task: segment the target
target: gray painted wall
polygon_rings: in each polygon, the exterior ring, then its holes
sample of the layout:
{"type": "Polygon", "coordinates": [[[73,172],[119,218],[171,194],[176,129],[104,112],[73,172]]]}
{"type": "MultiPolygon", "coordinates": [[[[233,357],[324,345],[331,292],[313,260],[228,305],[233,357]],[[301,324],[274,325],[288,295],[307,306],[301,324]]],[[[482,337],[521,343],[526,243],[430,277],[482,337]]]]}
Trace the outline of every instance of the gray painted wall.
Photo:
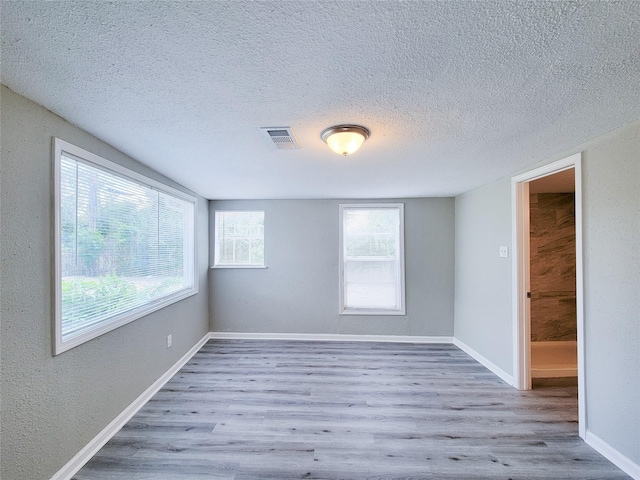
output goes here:
{"type": "Polygon", "coordinates": [[[339,282],[339,203],[354,203],[354,201],[320,200],[212,201],[210,207],[211,242],[213,242],[214,210],[239,210],[256,209],[265,211],[265,259],[268,269],[212,269],[210,273],[211,331],[248,332],[452,336],[453,329],[454,199],[450,198],[417,199],[384,200],[388,202],[403,202],[405,207],[406,309],[406,316],[362,316],[338,314],[339,282]]]}
{"type": "MultiPolygon", "coordinates": [[[[532,167],[527,170],[583,151],[583,234],[584,264],[586,385],[588,430],[636,463],[640,464],[640,172],[640,120],[532,167]]],[[[512,375],[511,260],[498,258],[498,244],[511,245],[510,176],[456,198],[456,257],[455,336],[512,375]]]]}
{"type": "Polygon", "coordinates": [[[511,314],[511,224],[510,179],[506,178],[456,197],[455,204],[455,309],[454,335],[512,376],[513,339],[511,314]],[[499,246],[509,246],[509,258],[499,258],[499,246]]]}
{"type": "Polygon", "coordinates": [[[198,246],[200,293],[140,319],[55,357],[52,353],[51,325],[52,321],[52,262],[51,245],[52,181],[51,137],[56,136],[143,174],[177,188],[181,188],[57,116],[2,86],[1,95],[2,153],[1,202],[1,348],[2,460],[0,476],[3,480],[47,480],[208,332],[207,266],[208,262],[208,205],[206,199],[198,198],[198,246]],[[173,348],[166,349],[166,336],[173,334],[173,348]]]}
{"type": "Polygon", "coordinates": [[[588,429],[640,466],[640,120],[588,144],[583,149],[583,224],[585,318],[585,344],[588,429]]]}

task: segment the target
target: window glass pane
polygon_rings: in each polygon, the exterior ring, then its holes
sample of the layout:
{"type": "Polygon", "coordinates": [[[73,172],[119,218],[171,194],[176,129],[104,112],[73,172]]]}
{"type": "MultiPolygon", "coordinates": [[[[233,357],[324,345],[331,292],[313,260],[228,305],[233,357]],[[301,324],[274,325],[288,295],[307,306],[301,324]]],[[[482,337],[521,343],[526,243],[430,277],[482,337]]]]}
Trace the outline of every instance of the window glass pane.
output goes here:
{"type": "Polygon", "coordinates": [[[397,308],[396,295],[396,284],[346,284],[346,295],[347,301],[345,307],[351,308],[382,309],[392,309],[397,308]]]}
{"type": "Polygon", "coordinates": [[[397,264],[394,260],[388,261],[351,261],[347,260],[345,263],[345,278],[348,283],[370,284],[387,283],[396,283],[398,275],[397,264]]]}
{"type": "Polygon", "coordinates": [[[393,209],[387,209],[369,210],[360,209],[345,211],[344,233],[348,256],[381,256],[392,257],[396,255],[396,250],[398,231],[398,212],[393,209]]]}
{"type": "Polygon", "coordinates": [[[221,247],[220,245],[221,250],[220,255],[220,263],[227,264],[234,264],[234,243],[230,241],[222,242],[221,247]]]}
{"type": "Polygon", "coordinates": [[[250,226],[248,225],[238,224],[236,226],[234,234],[237,236],[246,236],[250,235],[250,226]]]}
{"type": "Polygon", "coordinates": [[[397,281],[398,277],[397,262],[393,261],[346,261],[345,267],[346,307],[361,308],[397,308],[397,281]]]}
{"type": "Polygon", "coordinates": [[[264,211],[215,211],[215,243],[214,266],[264,266],[264,211]]]}
{"type": "Polygon", "coordinates": [[[252,238],[251,243],[250,262],[253,264],[264,264],[264,240],[261,238],[252,238]]]}
{"type": "Polygon", "coordinates": [[[60,161],[60,217],[61,331],[62,341],[110,321],[115,317],[193,286],[194,282],[185,268],[193,259],[193,247],[187,241],[192,238],[193,203],[159,191],[61,153],[60,161]]]}
{"type": "Polygon", "coordinates": [[[238,238],[232,240],[235,245],[235,250],[234,263],[239,264],[250,264],[250,240],[247,238],[238,238]]]}
{"type": "Polygon", "coordinates": [[[396,253],[396,247],[397,239],[395,234],[389,234],[372,233],[368,234],[348,234],[346,239],[347,245],[347,255],[353,257],[366,257],[370,256],[379,257],[395,257],[396,253]]]}
{"type": "Polygon", "coordinates": [[[402,258],[400,244],[402,238],[401,225],[401,207],[392,205],[378,208],[370,207],[364,206],[345,206],[341,208],[342,214],[342,291],[343,313],[349,309],[393,311],[403,311],[402,258]]]}

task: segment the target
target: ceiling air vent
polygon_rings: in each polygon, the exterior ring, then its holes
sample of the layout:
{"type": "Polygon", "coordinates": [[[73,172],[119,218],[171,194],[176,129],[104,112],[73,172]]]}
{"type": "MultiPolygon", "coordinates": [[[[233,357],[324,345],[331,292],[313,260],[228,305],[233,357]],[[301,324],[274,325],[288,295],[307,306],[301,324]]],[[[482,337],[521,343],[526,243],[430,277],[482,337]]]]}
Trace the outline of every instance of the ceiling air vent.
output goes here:
{"type": "Polygon", "coordinates": [[[300,147],[294,135],[291,127],[261,127],[261,130],[268,141],[270,145],[278,149],[299,149],[300,147]]]}

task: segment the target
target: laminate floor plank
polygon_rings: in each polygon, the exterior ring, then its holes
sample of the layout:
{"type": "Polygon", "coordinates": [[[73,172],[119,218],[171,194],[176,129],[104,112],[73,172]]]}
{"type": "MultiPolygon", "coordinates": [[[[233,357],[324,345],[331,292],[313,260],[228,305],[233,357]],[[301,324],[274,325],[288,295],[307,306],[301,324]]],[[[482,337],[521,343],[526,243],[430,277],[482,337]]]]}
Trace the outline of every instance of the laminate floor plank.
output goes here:
{"type": "Polygon", "coordinates": [[[74,476],[75,480],[147,479],[160,480],[295,480],[526,479],[584,479],[613,480],[630,478],[583,442],[577,435],[577,387],[550,387],[524,392],[513,389],[453,345],[433,344],[235,340],[211,340],[74,476]]]}

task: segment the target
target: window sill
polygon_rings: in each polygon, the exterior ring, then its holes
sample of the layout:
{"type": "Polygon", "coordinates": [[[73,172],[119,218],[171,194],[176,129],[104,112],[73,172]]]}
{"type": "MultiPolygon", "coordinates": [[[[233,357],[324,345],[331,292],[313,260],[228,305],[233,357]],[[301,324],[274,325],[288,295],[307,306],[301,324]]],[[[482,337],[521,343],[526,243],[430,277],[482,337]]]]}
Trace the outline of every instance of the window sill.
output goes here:
{"type": "Polygon", "coordinates": [[[255,265],[216,265],[209,267],[212,269],[264,269],[268,268],[267,266],[255,265]]]}
{"type": "Polygon", "coordinates": [[[380,316],[402,316],[406,315],[406,311],[402,310],[393,310],[359,309],[346,309],[339,312],[340,315],[357,315],[380,316]]]}

